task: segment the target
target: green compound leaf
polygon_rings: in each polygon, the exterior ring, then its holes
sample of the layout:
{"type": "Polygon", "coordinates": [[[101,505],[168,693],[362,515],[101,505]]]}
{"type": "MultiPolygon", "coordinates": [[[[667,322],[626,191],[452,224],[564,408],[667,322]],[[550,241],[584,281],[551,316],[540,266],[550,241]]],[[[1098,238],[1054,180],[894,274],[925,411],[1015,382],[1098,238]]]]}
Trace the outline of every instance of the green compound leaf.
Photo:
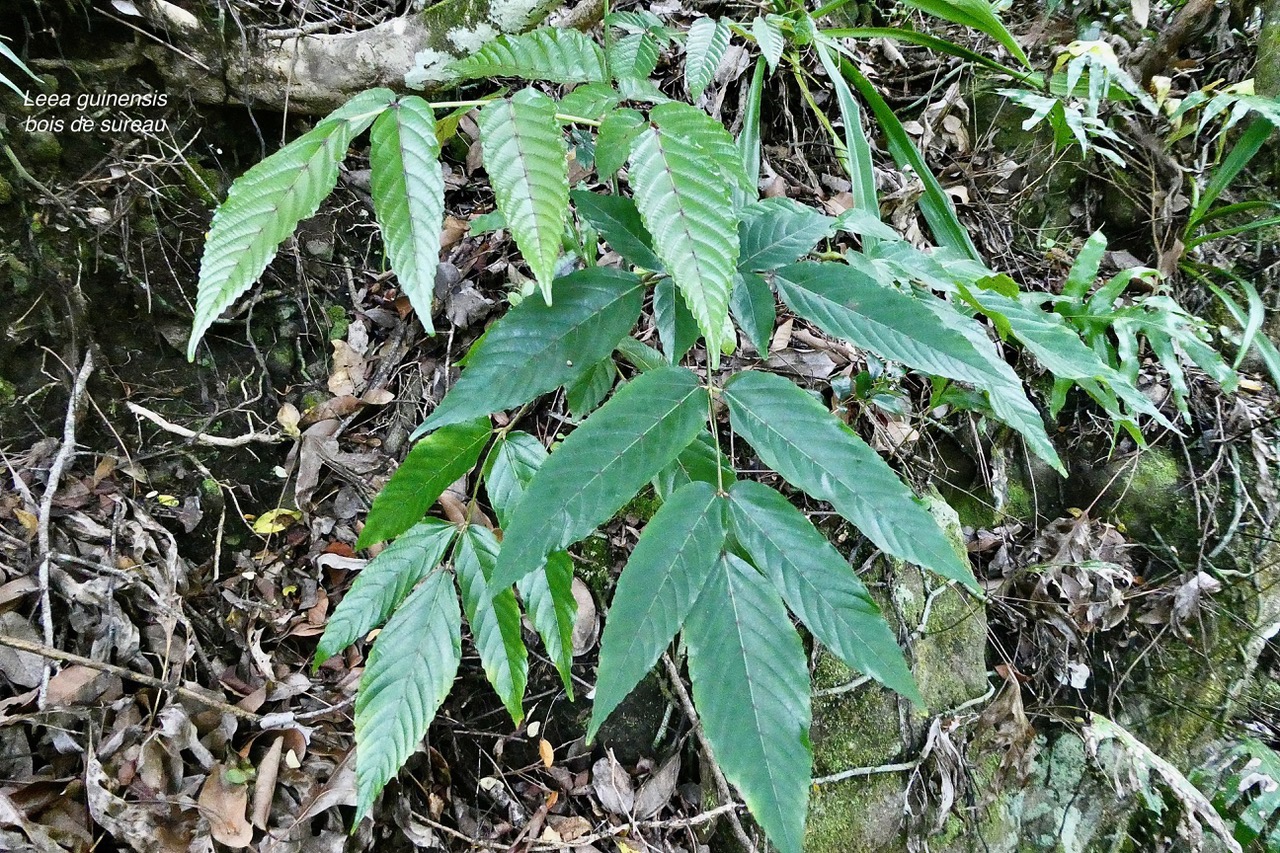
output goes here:
{"type": "Polygon", "coordinates": [[[737,483],[730,492],[729,511],[733,533],[753,563],[765,573],[791,609],[811,631],[815,637],[850,667],[862,672],[923,706],[923,701],[896,639],[861,580],[842,556],[812,523],[777,491],[758,483],[746,481],[737,483]]]}
{"type": "Polygon", "coordinates": [[[985,0],[905,0],[906,4],[934,16],[973,29],[991,37],[1008,49],[1013,57],[1026,67],[1031,67],[1028,59],[1022,48],[996,15],[991,4],[985,0]]]}
{"type": "Polygon", "coordinates": [[[193,362],[198,344],[216,318],[256,281],[276,254],[280,244],[294,232],[299,222],[315,214],[321,203],[337,183],[339,165],[354,137],[365,130],[396,96],[388,89],[374,89],[356,96],[308,132],[252,167],[232,184],[227,197],[214,214],[201,259],[196,309],[187,356],[193,362]]]}
{"type": "Polygon", "coordinates": [[[633,140],[645,127],[647,123],[643,115],[635,110],[627,108],[613,110],[605,116],[599,128],[596,146],[596,164],[597,174],[601,181],[606,181],[614,176],[626,161],[633,140]]]}
{"type": "Polygon", "coordinates": [[[1116,397],[1124,401],[1131,412],[1146,414],[1168,428],[1173,426],[1147,398],[1123,376],[1086,345],[1059,314],[1046,311],[1028,302],[1035,297],[1030,294],[1019,294],[1019,299],[990,290],[961,286],[961,292],[968,301],[999,324],[1006,323],[1007,332],[1024,346],[1042,366],[1059,379],[1069,379],[1078,383],[1115,418],[1122,421],[1126,417],[1115,404],[1116,397]],[[1107,395],[1093,380],[1104,383],[1112,393],[1107,395]]]}
{"type": "Polygon", "coordinates": [[[633,201],[623,196],[595,194],[587,191],[575,190],[570,194],[580,216],[597,229],[606,242],[630,264],[643,270],[663,271],[662,263],[652,250],[652,237],[646,229],[633,201]]]}
{"type": "Polygon", "coordinates": [[[454,567],[465,614],[487,678],[503,702],[517,727],[523,719],[522,701],[527,681],[527,652],[521,636],[521,613],[511,588],[493,589],[487,584],[501,547],[492,532],[483,527],[471,524],[460,534],[454,554],[454,567]]]}
{"type": "Polygon", "coordinates": [[[731,137],[717,124],[731,153],[699,145],[696,141],[709,117],[684,104],[670,103],[657,106],[649,114],[656,125],[647,126],[634,140],[630,158],[630,178],[636,205],[649,232],[653,235],[656,253],[675,281],[704,336],[713,369],[718,365],[738,251],[736,214],[724,184],[707,176],[713,168],[722,174],[742,165],[731,137]]]}
{"type": "Polygon", "coordinates": [[[549,657],[555,665],[571,702],[574,692],[571,670],[573,649],[572,638],[577,609],[577,601],[572,591],[573,569],[572,560],[566,552],[558,551],[549,555],[542,569],[529,573],[515,584],[524,602],[530,619],[543,642],[549,657]]]}
{"type": "Polygon", "coordinates": [[[697,323],[677,293],[674,283],[669,277],[663,277],[655,287],[653,297],[654,318],[663,350],[672,364],[678,363],[696,342],[698,334],[697,323]]]}
{"type": "Polygon", "coordinates": [[[428,518],[413,526],[368,563],[362,570],[327,622],[317,648],[314,665],[318,667],[330,657],[340,652],[382,624],[419,581],[435,568],[443,558],[456,532],[456,526],[437,519],[428,518]]]}
{"type": "Polygon", "coordinates": [[[556,118],[557,109],[554,100],[531,88],[525,88],[508,99],[492,102],[480,111],[478,122],[483,158],[498,205],[517,245],[542,289],[546,303],[551,304],[551,287],[569,203],[568,148],[560,125],[556,118]]]}
{"type": "Polygon", "coordinates": [[[558,109],[562,122],[566,122],[566,116],[570,116],[592,120],[601,121],[614,110],[620,99],[620,94],[610,85],[603,83],[590,83],[578,87],[561,98],[558,109]]]}
{"type": "Polygon", "coordinates": [[[601,641],[597,684],[587,739],[592,740],[602,723],[652,668],[679,631],[718,560],[725,543],[724,502],[711,484],[690,483],[675,492],[648,522],[619,579],[601,641]]]}
{"type": "Polygon", "coordinates": [[[428,333],[433,333],[431,314],[436,272],[439,259],[444,207],[444,184],[433,112],[430,104],[416,96],[408,96],[394,104],[375,120],[371,134],[371,194],[375,212],[383,235],[386,251],[401,288],[428,333]]]}
{"type": "MultiPolygon", "coordinates": [[[[556,667],[571,701],[574,695],[572,675],[572,635],[576,619],[577,603],[572,591],[573,563],[566,551],[558,551],[549,555],[542,568],[521,578],[516,585],[532,624],[542,639],[548,655],[556,667]]],[[[547,451],[534,436],[514,431],[495,447],[485,465],[486,490],[501,524],[505,527],[534,475],[548,457],[547,451]]]]}
{"type": "Polygon", "coordinates": [[[792,263],[810,252],[818,242],[831,236],[835,229],[835,220],[793,200],[784,197],[763,199],[744,208],[738,230],[740,249],[738,268],[742,271],[767,271],[792,263]]]}
{"type": "Polygon", "coordinates": [[[708,17],[700,17],[690,25],[686,39],[685,82],[691,101],[697,101],[714,78],[715,73],[729,45],[730,31],[728,24],[722,20],[714,20],[708,17]]]}
{"type": "Polygon", "coordinates": [[[504,35],[475,53],[454,63],[450,68],[459,79],[498,77],[515,77],[525,80],[542,80],[565,84],[608,81],[604,52],[592,40],[577,30],[566,28],[542,28],[520,35],[504,35]]]}
{"type": "Polygon", "coordinates": [[[803,646],[776,591],[754,568],[732,555],[724,555],[712,572],[688,618],[684,630],[694,702],[716,760],[728,780],[738,788],[752,814],[781,853],[801,853],[812,762],[808,733],[811,717],[808,669],[803,646]]]}
{"type": "Polygon", "coordinates": [[[496,514],[499,524],[504,527],[521,498],[528,483],[548,456],[547,450],[536,437],[524,432],[516,431],[510,433],[495,443],[487,458],[483,471],[484,481],[490,504],[496,514]]]}
{"type": "Polygon", "coordinates": [[[703,431],[668,465],[654,479],[654,486],[659,498],[665,501],[675,492],[684,486],[696,482],[709,484],[719,489],[722,483],[725,489],[729,487],[736,481],[736,475],[730,460],[721,453],[710,433],[703,431]]]}
{"type": "Polygon", "coordinates": [[[613,42],[608,49],[608,57],[610,72],[616,78],[648,78],[656,68],[660,53],[659,43],[651,34],[644,32],[626,35],[613,42]]]}
{"type": "Polygon", "coordinates": [[[608,356],[637,321],[643,302],[643,288],[638,277],[621,271],[595,267],[573,273],[556,281],[557,298],[553,306],[536,299],[525,299],[495,323],[469,355],[461,377],[414,435],[522,404],[579,378],[588,367],[608,356]]]}
{"type": "Polygon", "coordinates": [[[978,594],[980,590],[968,565],[960,559],[936,521],[888,465],[870,447],[810,395],[784,377],[760,372],[742,372],[729,379],[723,391],[734,430],[749,442],[764,463],[811,496],[829,503],[878,547],[889,554],[959,582],[978,594]]]}
{"type": "Polygon", "coordinates": [[[571,384],[565,386],[566,399],[572,416],[579,420],[588,415],[598,407],[612,389],[617,377],[617,368],[612,356],[603,359],[588,368],[586,372],[571,384]]]}
{"type": "Polygon", "coordinates": [[[1017,375],[985,343],[980,348],[974,340],[986,341],[985,332],[945,303],[930,303],[879,283],[860,270],[847,265],[827,263],[800,263],[778,270],[775,281],[780,297],[797,313],[829,333],[914,369],[974,385],[986,392],[995,415],[1021,433],[1040,456],[1061,471],[1061,463],[1046,435],[1041,417],[1026,396],[1017,375]],[[963,325],[971,327],[972,338],[958,328],[963,325]]]}
{"type": "Polygon", "coordinates": [[[1062,295],[1070,299],[1083,300],[1089,293],[1097,279],[1100,267],[1107,248],[1107,237],[1099,230],[1090,235],[1074,261],[1062,288],[1062,295]]]}
{"type": "Polygon", "coordinates": [[[449,426],[434,433],[416,444],[375,498],[357,543],[357,548],[365,548],[401,534],[419,522],[448,486],[468,472],[476,463],[490,436],[491,426],[487,416],[449,426]]]}
{"type": "Polygon", "coordinates": [[[779,24],[784,19],[777,15],[757,16],[752,23],[752,32],[771,72],[775,71],[781,59],[785,45],[785,38],[779,24]]]}
{"type": "Polygon", "coordinates": [[[662,367],[643,373],[617,391],[613,397],[569,435],[535,475],[504,531],[504,545],[493,582],[500,586],[511,584],[538,568],[548,553],[566,548],[612,517],[640,488],[689,445],[707,418],[708,396],[692,372],[679,367],[662,367]]]}
{"type": "Polygon", "coordinates": [[[758,274],[750,272],[744,273],[740,272],[735,275],[733,289],[730,299],[730,309],[733,317],[756,349],[758,357],[767,359],[769,345],[776,320],[776,306],[773,292],[766,280],[758,274]]]}
{"type": "Polygon", "coordinates": [[[461,658],[461,615],[450,574],[436,570],[399,607],[376,640],[368,658],[355,703],[357,802],[356,825],[362,820],[377,799],[385,784],[393,778],[422,740],[439,707],[451,689],[461,658]]]}

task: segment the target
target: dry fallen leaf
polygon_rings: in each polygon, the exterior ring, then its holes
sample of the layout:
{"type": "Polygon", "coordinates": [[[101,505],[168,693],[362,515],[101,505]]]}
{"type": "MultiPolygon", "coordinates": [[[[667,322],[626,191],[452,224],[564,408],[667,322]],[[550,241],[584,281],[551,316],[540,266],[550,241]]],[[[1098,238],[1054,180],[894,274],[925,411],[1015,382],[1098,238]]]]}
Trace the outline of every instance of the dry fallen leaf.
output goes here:
{"type": "Polygon", "coordinates": [[[266,829],[276,785],[282,753],[284,737],[277,737],[272,742],[267,752],[259,763],[255,780],[252,805],[251,823],[259,829],[266,829]]]}
{"type": "Polygon", "coordinates": [[[681,766],[679,753],[677,752],[668,759],[643,783],[635,800],[635,819],[644,820],[655,815],[670,801],[676,790],[681,766]]]}
{"type": "Polygon", "coordinates": [[[214,839],[224,845],[237,849],[249,846],[253,838],[253,827],[246,816],[248,801],[248,788],[246,784],[235,784],[226,779],[226,767],[220,763],[213,768],[202,787],[198,800],[200,811],[208,821],[214,839]]]}
{"type": "Polygon", "coordinates": [[[578,578],[574,576],[571,589],[577,604],[577,611],[572,636],[572,653],[575,657],[584,654],[595,646],[600,634],[600,625],[596,606],[589,587],[578,578]]]}
{"type": "Polygon", "coordinates": [[[338,340],[331,342],[334,350],[332,372],[328,380],[328,390],[336,396],[354,395],[363,389],[365,382],[365,358],[345,341],[338,340]]]}
{"type": "Polygon", "coordinates": [[[551,744],[545,739],[540,739],[538,747],[540,757],[544,766],[550,768],[554,762],[554,750],[551,744]]]}
{"type": "Polygon", "coordinates": [[[621,816],[631,815],[635,802],[635,794],[630,776],[616,759],[611,749],[607,756],[596,761],[592,768],[592,788],[601,806],[608,811],[621,816]]]}
{"type": "MultiPolygon", "coordinates": [[[[41,682],[44,665],[43,660],[35,654],[0,646],[0,673],[12,683],[26,687],[33,687],[41,682]]],[[[0,632],[19,639],[38,644],[42,643],[42,638],[29,621],[16,611],[11,611],[0,614],[0,632]]]]}

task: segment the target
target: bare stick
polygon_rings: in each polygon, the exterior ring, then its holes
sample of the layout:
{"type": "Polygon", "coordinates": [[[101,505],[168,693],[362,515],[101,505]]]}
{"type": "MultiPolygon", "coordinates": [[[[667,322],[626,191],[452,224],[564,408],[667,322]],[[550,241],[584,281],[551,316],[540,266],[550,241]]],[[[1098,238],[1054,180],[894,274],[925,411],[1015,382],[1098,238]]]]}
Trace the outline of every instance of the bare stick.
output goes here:
{"type": "MultiPolygon", "coordinates": [[[[701,723],[697,716],[692,700],[682,681],[679,671],[669,654],[663,653],[663,663],[677,697],[693,728],[694,733],[699,742],[703,756],[712,772],[717,791],[723,803],[731,803],[735,802],[727,781],[715,760],[709,743],[705,737],[701,723]]],[[[746,832],[736,812],[732,810],[726,813],[732,830],[735,837],[747,853],[758,853],[758,849],[746,832]]]]}
{"type": "MultiPolygon", "coordinates": [[[[43,640],[46,646],[52,647],[54,643],[53,618],[51,608],[50,583],[51,550],[50,535],[50,520],[53,502],[65,469],[74,453],[76,441],[76,421],[85,396],[88,379],[94,368],[93,349],[88,349],[81,367],[74,381],[64,420],[63,435],[61,445],[51,465],[39,508],[37,525],[38,559],[38,583],[43,640]]],[[[38,694],[38,707],[44,710],[51,666],[46,659],[38,694]]]]}
{"type": "Polygon", "coordinates": [[[283,436],[273,434],[252,432],[233,438],[207,435],[170,422],[157,413],[130,401],[126,401],[126,405],[131,412],[152,422],[163,430],[204,445],[228,448],[242,447],[252,443],[274,444],[283,441],[283,436]]]}
{"type": "Polygon", "coordinates": [[[8,635],[0,634],[0,645],[37,655],[49,659],[83,666],[164,691],[168,691],[200,703],[214,709],[257,724],[262,719],[259,715],[187,687],[171,684],[159,678],[135,672],[120,666],[91,659],[55,648],[8,635]]]}

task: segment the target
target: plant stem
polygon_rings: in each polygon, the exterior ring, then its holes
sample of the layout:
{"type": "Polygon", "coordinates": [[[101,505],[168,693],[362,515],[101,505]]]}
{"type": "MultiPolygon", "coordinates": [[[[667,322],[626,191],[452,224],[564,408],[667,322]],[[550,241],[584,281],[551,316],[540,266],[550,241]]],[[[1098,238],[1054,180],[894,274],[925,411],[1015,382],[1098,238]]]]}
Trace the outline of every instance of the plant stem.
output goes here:
{"type": "Polygon", "coordinates": [[[725,495],[723,468],[720,462],[722,455],[719,432],[716,426],[715,418],[713,393],[718,390],[713,387],[709,387],[708,402],[708,413],[710,430],[714,440],[717,454],[716,465],[717,487],[717,494],[725,495]]]}

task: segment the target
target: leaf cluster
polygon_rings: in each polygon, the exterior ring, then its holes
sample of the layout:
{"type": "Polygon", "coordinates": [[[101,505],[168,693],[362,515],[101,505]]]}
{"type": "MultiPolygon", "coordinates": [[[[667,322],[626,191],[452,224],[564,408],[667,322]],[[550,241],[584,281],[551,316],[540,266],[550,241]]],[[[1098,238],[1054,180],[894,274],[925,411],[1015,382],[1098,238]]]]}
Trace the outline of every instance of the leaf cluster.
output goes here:
{"type": "MultiPolygon", "coordinates": [[[[569,550],[650,485],[662,500],[618,580],[602,641],[590,736],[679,636],[686,652],[694,702],[717,761],[778,849],[800,851],[810,775],[808,664],[793,618],[844,662],[916,702],[921,698],[893,633],[849,562],[786,496],[794,490],[827,504],[885,554],[922,566],[980,596],[968,562],[897,472],[818,398],[787,378],[758,369],[719,369],[741,337],[766,354],[780,304],[826,334],[931,380],[937,399],[961,387],[974,408],[1011,429],[1050,466],[1063,470],[1041,414],[981,320],[1024,348],[1060,381],[1079,386],[1134,432],[1138,415],[1163,419],[1122,369],[1138,340],[1173,362],[1180,352],[1215,368],[1196,326],[1163,303],[1117,308],[1114,297],[1086,296],[1098,271],[1092,242],[1055,309],[985,267],[940,185],[888,104],[846,56],[848,31],[826,31],[803,8],[758,16],[748,25],[702,16],[681,32],[645,12],[612,13],[604,47],[575,31],[543,30],[499,38],[453,67],[460,79],[507,77],[573,87],[558,99],[533,86],[477,102],[480,148],[502,226],[509,230],[542,295],[515,303],[470,349],[460,377],[413,436],[419,440],[374,502],[357,545],[389,544],[367,565],[335,611],[318,646],[317,664],[381,627],[369,653],[356,706],[358,817],[365,815],[417,745],[448,693],[459,664],[464,616],[485,673],[516,724],[522,719],[529,660],[519,625],[526,614],[573,696],[571,633],[575,611],[569,550]],[[801,61],[812,53],[826,70],[844,122],[841,134],[827,121],[855,188],[856,208],[835,218],[788,199],[758,199],[761,101],[766,74],[791,72],[808,94],[801,61]],[[925,182],[920,207],[940,246],[929,253],[907,244],[881,220],[859,96],[885,131],[891,155],[925,182]],[[735,36],[759,50],[738,138],[697,106],[735,36]],[[562,391],[577,422],[552,451],[511,423],[495,432],[489,417],[562,391]],[[478,469],[472,507],[485,500],[499,527],[446,523],[427,515],[447,486],[478,469]],[[782,490],[738,477],[720,445],[729,434],[786,482],[782,490]],[[650,79],[664,50],[683,48],[688,101],[672,100],[650,79]],[[608,192],[569,184],[569,126],[608,192]],[[647,302],[653,308],[661,352],[630,337],[647,302]],[[623,259],[620,267],[601,267],[601,242],[623,259]],[[831,251],[841,233],[857,237],[858,249],[831,251]],[[686,355],[704,340],[705,370],[686,355]]],[[[392,270],[428,331],[445,196],[434,107],[423,99],[374,89],[357,97],[238,179],[214,219],[205,250],[190,355],[213,320],[258,278],[280,244],[332,189],[340,162],[358,135],[369,128],[373,200],[392,270]]],[[[914,2],[922,11],[981,30],[1026,60],[985,1],[914,2]]],[[[935,38],[941,49],[967,56],[967,50],[935,38]]]]}

